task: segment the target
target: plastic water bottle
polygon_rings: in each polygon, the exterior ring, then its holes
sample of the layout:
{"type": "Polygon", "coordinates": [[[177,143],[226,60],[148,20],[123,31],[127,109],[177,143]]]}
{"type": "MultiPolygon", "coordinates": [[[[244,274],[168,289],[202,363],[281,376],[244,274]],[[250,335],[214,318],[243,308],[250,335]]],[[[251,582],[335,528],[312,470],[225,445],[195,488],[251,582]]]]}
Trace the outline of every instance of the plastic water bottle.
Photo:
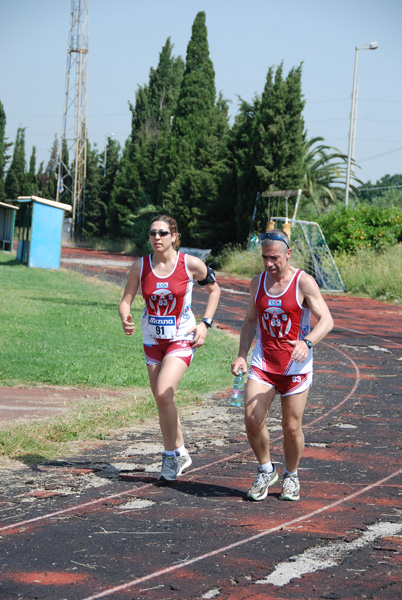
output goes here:
{"type": "Polygon", "coordinates": [[[244,378],[243,373],[240,368],[237,374],[234,379],[234,383],[231,398],[231,406],[241,406],[243,401],[244,387],[244,378]]]}

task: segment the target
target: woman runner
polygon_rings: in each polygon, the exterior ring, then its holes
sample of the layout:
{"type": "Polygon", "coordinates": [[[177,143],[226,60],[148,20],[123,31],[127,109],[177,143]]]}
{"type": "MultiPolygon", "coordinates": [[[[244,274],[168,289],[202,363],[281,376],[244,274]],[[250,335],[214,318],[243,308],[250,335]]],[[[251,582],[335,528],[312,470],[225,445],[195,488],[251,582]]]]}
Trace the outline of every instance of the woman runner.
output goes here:
{"type": "Polygon", "coordinates": [[[134,262],[130,270],[123,297],[119,305],[119,313],[125,335],[133,335],[135,328],[130,311],[133,300],[140,286],[145,304],[141,322],[145,357],[151,389],[157,404],[160,424],[164,445],[164,451],[162,455],[162,468],[158,481],[175,481],[182,471],[193,463],[185,446],[180,421],[174,400],[176,390],[193,357],[195,348],[203,346],[219,301],[220,289],[216,282],[214,272],[196,257],[178,252],[180,236],[176,222],[171,216],[159,215],[150,222],[149,239],[153,253],[134,262]],[[208,298],[203,320],[197,325],[191,308],[192,290],[195,280],[208,291],[208,298]]]}

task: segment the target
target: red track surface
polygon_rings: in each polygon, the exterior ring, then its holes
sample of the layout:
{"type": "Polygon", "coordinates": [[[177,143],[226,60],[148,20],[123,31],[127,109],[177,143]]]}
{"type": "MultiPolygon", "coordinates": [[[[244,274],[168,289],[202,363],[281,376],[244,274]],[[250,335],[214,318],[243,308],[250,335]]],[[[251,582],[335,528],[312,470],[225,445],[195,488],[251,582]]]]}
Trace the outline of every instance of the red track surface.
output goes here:
{"type": "MultiPolygon", "coordinates": [[[[261,599],[355,598],[398,599],[402,597],[401,394],[402,342],[402,308],[356,297],[332,296],[327,298],[335,320],[335,329],[317,348],[315,355],[315,379],[305,420],[306,445],[300,471],[303,498],[297,503],[279,502],[280,485],[261,503],[246,502],[245,493],[255,474],[255,462],[246,442],[239,412],[231,413],[231,421],[223,425],[224,444],[216,445],[216,430],[191,439],[193,464],[174,487],[155,486],[155,474],[136,472],[122,474],[98,489],[89,489],[77,497],[48,494],[31,501],[21,492],[3,496],[3,524],[0,528],[2,552],[0,598],[91,600],[99,598],[155,600],[187,600],[216,597],[220,600],[261,599]],[[268,579],[277,573],[274,584],[268,579]]],[[[221,278],[222,298],[216,321],[222,326],[238,332],[247,304],[247,283],[221,278]]],[[[96,473],[94,467],[84,468],[78,456],[76,465],[46,464],[37,469],[62,478],[74,468],[84,477],[96,473]]],[[[273,459],[281,468],[282,455],[279,413],[275,408],[271,421],[276,427],[272,433],[273,459]]],[[[157,432],[132,432],[136,444],[159,439],[157,432]]],[[[110,273],[106,266],[98,275],[123,279],[127,271],[110,273]]],[[[228,400],[224,393],[215,399],[217,409],[227,407],[228,400]]],[[[196,310],[203,301],[202,290],[197,289],[193,300],[196,310]]]]}

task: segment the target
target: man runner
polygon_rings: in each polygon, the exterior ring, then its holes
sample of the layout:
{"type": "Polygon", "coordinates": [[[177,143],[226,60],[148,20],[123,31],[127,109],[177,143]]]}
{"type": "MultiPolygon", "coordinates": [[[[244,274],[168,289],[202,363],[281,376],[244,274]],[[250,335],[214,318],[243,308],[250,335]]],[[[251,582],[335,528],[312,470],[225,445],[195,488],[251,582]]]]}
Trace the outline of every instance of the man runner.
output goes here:
{"type": "Polygon", "coordinates": [[[260,235],[264,271],[253,279],[250,286],[250,299],[247,313],[242,326],[238,356],[232,364],[232,372],[235,376],[240,369],[247,371],[247,355],[253,341],[258,323],[258,339],[252,355],[245,395],[245,421],[248,440],[259,464],[256,478],[247,493],[249,500],[261,501],[268,496],[268,488],[278,481],[278,473],[270,458],[270,438],[266,423],[266,419],[276,392],[281,395],[283,439],[285,466],[281,496],[281,500],[300,500],[300,485],[298,475],[298,468],[304,445],[302,421],[313,372],[313,347],[329,333],[333,326],[333,319],[314,279],[303,271],[292,266],[289,261],[291,255],[290,240],[284,231],[276,229],[260,235]],[[314,327],[310,328],[310,313],[318,320],[314,327]]]}

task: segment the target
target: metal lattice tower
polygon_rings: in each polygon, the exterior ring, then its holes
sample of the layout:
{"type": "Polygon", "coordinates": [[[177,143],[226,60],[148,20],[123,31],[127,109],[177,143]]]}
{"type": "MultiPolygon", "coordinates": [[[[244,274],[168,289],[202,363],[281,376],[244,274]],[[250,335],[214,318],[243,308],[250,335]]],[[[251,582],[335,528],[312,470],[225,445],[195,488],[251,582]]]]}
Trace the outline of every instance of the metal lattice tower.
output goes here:
{"type": "Polygon", "coordinates": [[[56,200],[72,204],[72,215],[71,238],[76,239],[81,236],[85,203],[85,190],[87,151],[87,129],[86,125],[87,113],[87,72],[89,31],[89,0],[71,0],[71,10],[67,61],[63,127],[61,141],[57,191],[56,200]]]}

